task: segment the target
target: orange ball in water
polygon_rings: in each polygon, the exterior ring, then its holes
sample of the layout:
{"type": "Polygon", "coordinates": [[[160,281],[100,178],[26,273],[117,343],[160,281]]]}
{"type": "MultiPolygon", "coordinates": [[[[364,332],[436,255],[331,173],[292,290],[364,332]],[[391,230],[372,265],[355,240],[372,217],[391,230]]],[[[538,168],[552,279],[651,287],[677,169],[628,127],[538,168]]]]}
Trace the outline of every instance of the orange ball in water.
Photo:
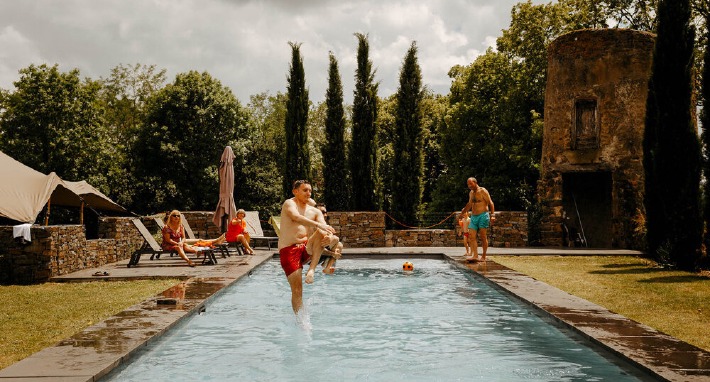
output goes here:
{"type": "Polygon", "coordinates": [[[413,271],[413,264],[410,262],[408,261],[404,263],[402,267],[403,269],[403,271],[413,271]]]}

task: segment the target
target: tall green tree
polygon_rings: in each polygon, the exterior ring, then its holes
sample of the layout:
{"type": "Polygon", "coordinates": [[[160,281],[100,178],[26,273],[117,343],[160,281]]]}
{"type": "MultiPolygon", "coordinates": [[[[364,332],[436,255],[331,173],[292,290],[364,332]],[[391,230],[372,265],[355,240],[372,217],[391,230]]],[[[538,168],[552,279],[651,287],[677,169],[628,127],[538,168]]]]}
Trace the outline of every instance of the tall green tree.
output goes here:
{"type": "MultiPolygon", "coordinates": [[[[377,193],[380,198],[382,211],[391,211],[393,194],[392,188],[394,176],[394,141],[396,138],[396,107],[397,103],[396,94],[393,94],[385,98],[378,99],[377,126],[377,135],[376,139],[377,147],[377,193]]],[[[395,227],[396,223],[388,219],[387,223],[389,227],[395,227]]]]}
{"type": "MultiPolygon", "coordinates": [[[[704,22],[705,27],[703,29],[705,45],[702,56],[703,57],[700,94],[700,101],[704,106],[701,110],[700,118],[701,132],[702,173],[706,181],[702,185],[703,215],[705,229],[703,241],[706,249],[710,247],[710,212],[710,183],[706,180],[710,178],[710,110],[707,109],[710,104],[710,45],[710,30],[706,27],[710,22],[710,1],[704,0],[699,2],[698,6],[698,10],[704,22]]],[[[706,253],[705,261],[707,266],[709,260],[706,253]]]]}
{"type": "Polygon", "coordinates": [[[50,67],[45,64],[37,66],[33,65],[20,70],[20,79],[14,83],[15,91],[6,93],[0,106],[0,150],[21,162],[43,173],[55,172],[65,180],[86,180],[107,194],[107,176],[110,172],[115,149],[105,128],[103,108],[99,95],[100,83],[88,79],[81,81],[79,71],[75,69],[68,72],[61,72],[56,65],[50,67]]]}
{"type": "Polygon", "coordinates": [[[396,102],[394,152],[391,213],[394,218],[409,225],[417,226],[417,214],[421,201],[423,189],[423,141],[422,112],[421,105],[423,97],[422,79],[421,70],[418,63],[416,42],[412,42],[405,57],[400,73],[399,86],[396,96],[396,102]]]}
{"type": "Polygon", "coordinates": [[[329,55],[328,87],[325,99],[326,107],[325,132],[325,143],[321,150],[325,169],[323,173],[324,183],[323,201],[331,210],[340,211],[348,210],[349,192],[346,160],[345,131],[346,126],[342,84],[336,57],[331,51],[329,55]]]}
{"type": "Polygon", "coordinates": [[[357,181],[357,186],[352,188],[351,199],[351,206],[352,210],[372,211],[379,210],[379,199],[377,191],[377,128],[376,123],[377,119],[378,101],[377,95],[378,85],[374,80],[375,71],[369,58],[369,43],[367,35],[359,33],[354,34],[358,40],[357,63],[353,104],[352,127],[352,138],[350,148],[350,171],[353,181],[357,181]]]}
{"type": "Polygon", "coordinates": [[[325,101],[315,104],[309,103],[309,115],[307,124],[308,138],[308,149],[310,154],[311,172],[311,177],[310,179],[313,190],[313,198],[322,203],[324,186],[324,172],[328,171],[323,161],[322,154],[322,150],[326,141],[326,131],[325,131],[327,112],[327,105],[325,101]]]}
{"type": "Polygon", "coordinates": [[[699,203],[700,175],[700,147],[692,111],[692,73],[695,31],[691,23],[690,0],[660,0],[658,8],[658,33],[653,55],[653,62],[646,108],[646,126],[644,132],[644,154],[645,190],[644,203],[646,211],[646,219],[648,251],[659,261],[675,265],[682,269],[693,270],[699,261],[702,232],[702,222],[699,203]]]}
{"type": "Polygon", "coordinates": [[[271,214],[278,214],[283,200],[289,195],[284,195],[282,182],[278,181],[283,175],[285,140],[284,124],[286,112],[286,97],[282,92],[272,96],[267,93],[259,93],[250,97],[250,101],[246,108],[249,115],[248,119],[246,136],[232,145],[235,155],[235,189],[234,196],[237,207],[247,210],[256,210],[263,213],[262,217],[266,218],[271,214]]]}
{"type": "Polygon", "coordinates": [[[136,209],[142,212],[153,212],[176,208],[186,210],[211,210],[215,208],[219,195],[219,184],[218,170],[219,160],[226,145],[232,145],[245,135],[246,116],[239,102],[230,90],[206,72],[191,71],[177,75],[173,83],[167,85],[147,100],[145,124],[141,129],[133,151],[135,159],[135,172],[137,179],[136,209]]]}
{"type": "Polygon", "coordinates": [[[300,44],[291,42],[292,57],[288,80],[287,93],[286,116],[284,128],[286,141],[285,162],[283,177],[283,191],[287,198],[291,193],[294,180],[301,179],[311,180],[311,168],[310,155],[308,147],[308,137],[307,124],[309,107],[308,92],[305,85],[305,74],[300,49],[300,44]]]}
{"type": "Polygon", "coordinates": [[[130,169],[134,167],[131,150],[135,143],[140,128],[145,118],[145,101],[166,84],[166,69],[158,70],[155,65],[126,65],[120,64],[112,69],[109,77],[100,79],[101,87],[101,95],[104,105],[106,126],[108,131],[107,138],[115,150],[112,160],[114,164],[107,175],[112,198],[125,206],[133,206],[133,201],[136,181],[130,169]]]}

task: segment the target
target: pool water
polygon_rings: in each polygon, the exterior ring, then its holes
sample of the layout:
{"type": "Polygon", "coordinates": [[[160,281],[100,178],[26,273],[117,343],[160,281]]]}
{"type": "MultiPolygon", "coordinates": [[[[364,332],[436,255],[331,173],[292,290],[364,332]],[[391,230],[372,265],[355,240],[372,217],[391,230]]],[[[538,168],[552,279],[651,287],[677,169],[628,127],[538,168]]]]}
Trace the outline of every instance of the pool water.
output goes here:
{"type": "Polygon", "coordinates": [[[328,276],[318,273],[314,284],[304,286],[305,321],[299,322],[291,310],[289,286],[277,260],[269,261],[229,288],[207,307],[203,314],[193,316],[159,339],[131,361],[107,376],[106,381],[468,381],[638,381],[634,371],[623,368],[589,347],[589,343],[541,318],[525,305],[495,289],[476,276],[445,261],[432,259],[413,259],[415,271],[407,275],[401,271],[403,259],[348,259],[338,261],[336,275],[328,276]]]}

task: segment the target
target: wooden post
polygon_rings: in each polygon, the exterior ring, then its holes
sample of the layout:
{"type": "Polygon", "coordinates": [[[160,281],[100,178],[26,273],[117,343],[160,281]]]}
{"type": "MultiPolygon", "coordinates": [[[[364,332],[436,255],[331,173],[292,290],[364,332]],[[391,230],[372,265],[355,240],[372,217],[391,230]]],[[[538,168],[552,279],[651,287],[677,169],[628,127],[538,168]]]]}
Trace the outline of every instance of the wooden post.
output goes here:
{"type": "Polygon", "coordinates": [[[79,223],[83,225],[84,221],[84,201],[82,200],[80,207],[80,221],[79,223]]]}
{"type": "Polygon", "coordinates": [[[47,210],[45,216],[45,220],[44,225],[46,226],[48,225],[48,221],[50,213],[51,205],[51,196],[50,198],[47,202],[47,210]]]}

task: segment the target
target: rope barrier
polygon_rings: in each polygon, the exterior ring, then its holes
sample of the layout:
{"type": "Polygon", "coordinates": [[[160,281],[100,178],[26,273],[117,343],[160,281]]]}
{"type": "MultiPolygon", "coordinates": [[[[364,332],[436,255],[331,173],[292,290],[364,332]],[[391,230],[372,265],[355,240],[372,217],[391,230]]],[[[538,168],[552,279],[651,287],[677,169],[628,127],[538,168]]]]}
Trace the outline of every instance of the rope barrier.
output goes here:
{"type": "Polygon", "coordinates": [[[391,219],[393,221],[399,225],[406,228],[415,229],[429,229],[437,226],[442,224],[457,213],[458,212],[453,212],[448,216],[439,222],[435,224],[429,226],[423,227],[416,227],[407,225],[398,221],[386,212],[385,211],[385,215],[391,219]]]}

